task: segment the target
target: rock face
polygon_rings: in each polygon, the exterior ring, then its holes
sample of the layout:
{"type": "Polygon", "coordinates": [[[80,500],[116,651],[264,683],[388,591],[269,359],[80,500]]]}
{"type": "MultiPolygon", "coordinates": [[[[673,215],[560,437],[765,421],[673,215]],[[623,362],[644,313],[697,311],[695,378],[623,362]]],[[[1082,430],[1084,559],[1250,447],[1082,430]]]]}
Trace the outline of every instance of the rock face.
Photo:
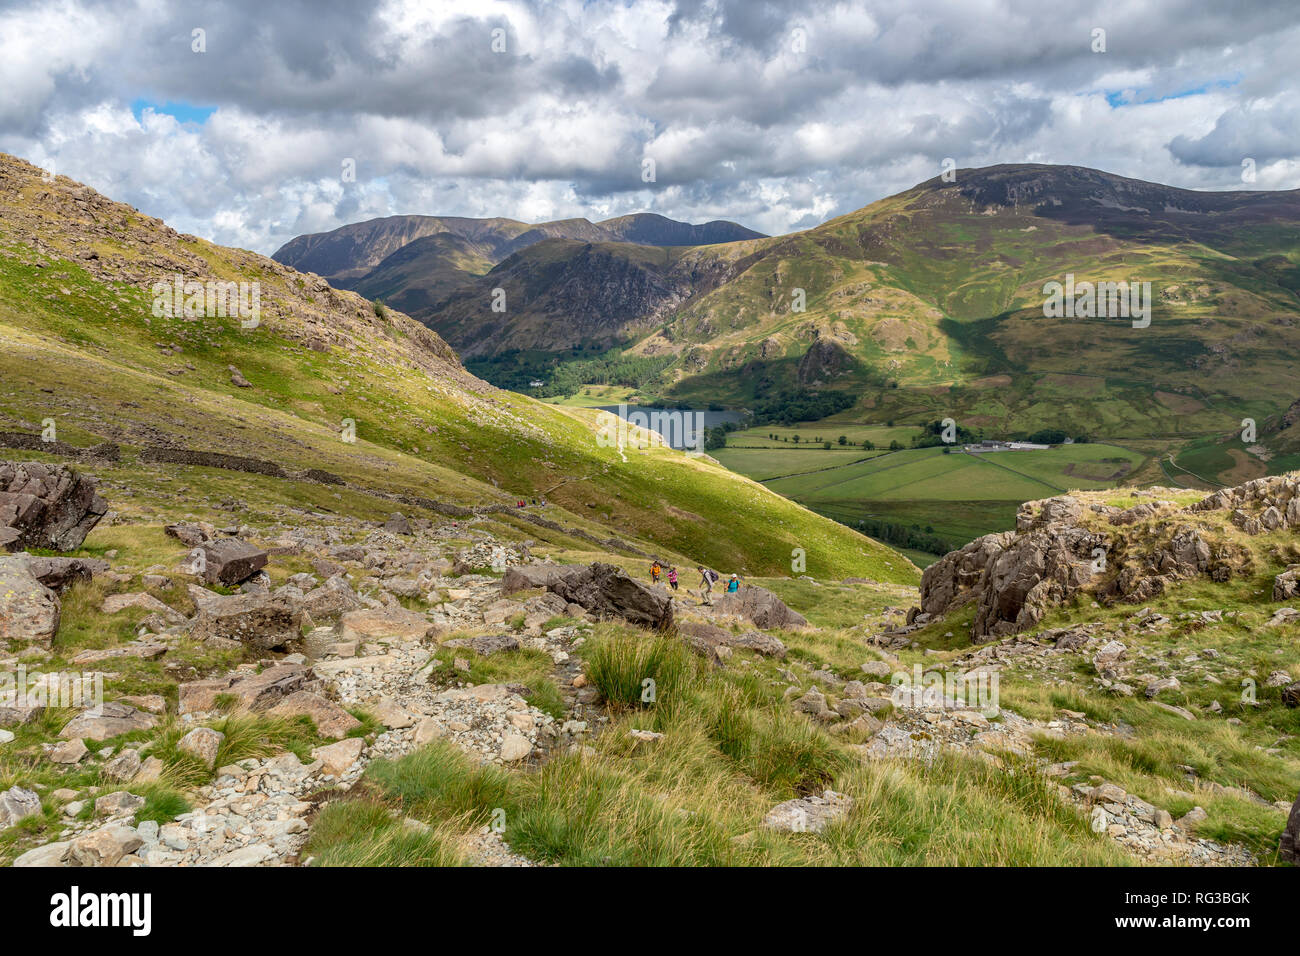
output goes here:
{"type": "Polygon", "coordinates": [[[673,608],[671,598],[630,578],[625,572],[613,565],[594,563],[587,568],[554,581],[548,586],[549,590],[571,603],[577,604],[597,617],[608,618],[621,618],[635,625],[653,629],[666,629],[673,624],[673,608]]]}
{"type": "Polygon", "coordinates": [[[13,551],[35,548],[68,551],[79,548],[87,535],[108,510],[107,503],[97,494],[94,481],[65,466],[57,466],[34,462],[0,461],[0,547],[13,551]]]}
{"type": "Polygon", "coordinates": [[[237,538],[223,538],[201,545],[205,560],[203,577],[210,584],[234,586],[246,581],[267,565],[268,552],[237,538]]]}
{"type": "Polygon", "coordinates": [[[193,621],[192,636],[199,640],[218,638],[236,640],[256,650],[273,650],[301,638],[301,612],[288,600],[262,591],[228,596],[216,595],[204,598],[193,621]]]}
{"type": "Polygon", "coordinates": [[[16,556],[0,556],[0,640],[15,640],[48,645],[58,631],[61,608],[57,595],[38,580],[32,572],[26,555],[16,556]]]}
{"type": "Polygon", "coordinates": [[[1146,502],[1126,510],[1098,504],[1088,505],[1071,495],[1022,504],[1018,514],[1016,531],[983,536],[925,569],[922,579],[920,611],[934,618],[974,601],[977,608],[971,635],[976,642],[1017,633],[1037,624],[1047,611],[1066,602],[1083,589],[1093,592],[1101,602],[1142,602],[1160,594],[1173,582],[1203,575],[1222,581],[1249,567],[1250,557],[1243,548],[1216,537],[1210,527],[1198,527],[1189,516],[1208,510],[1203,501],[1180,512],[1171,502],[1146,502]]]}
{"type": "Polygon", "coordinates": [[[1300,866],[1300,796],[1298,796],[1291,810],[1279,844],[1279,857],[1283,860],[1300,866]]]}
{"type": "Polygon", "coordinates": [[[760,628],[799,628],[808,626],[806,618],[789,608],[775,594],[761,587],[748,586],[735,593],[725,593],[713,602],[716,613],[740,615],[760,628]]]}

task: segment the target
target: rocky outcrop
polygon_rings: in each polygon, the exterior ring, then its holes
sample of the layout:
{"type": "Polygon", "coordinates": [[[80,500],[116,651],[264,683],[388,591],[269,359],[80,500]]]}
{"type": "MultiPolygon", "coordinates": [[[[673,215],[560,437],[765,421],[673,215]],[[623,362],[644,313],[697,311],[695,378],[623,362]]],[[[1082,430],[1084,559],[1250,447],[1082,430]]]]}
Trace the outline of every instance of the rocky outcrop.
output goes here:
{"type": "Polygon", "coordinates": [[[34,548],[67,551],[78,549],[87,535],[109,509],[105,500],[97,494],[95,482],[66,466],[29,462],[0,461],[0,547],[12,551],[34,548]]]}
{"type": "Polygon", "coordinates": [[[807,619],[791,609],[773,593],[761,587],[749,586],[735,593],[725,593],[713,603],[717,614],[733,614],[745,618],[759,628],[791,629],[809,626],[807,619]]]}
{"type": "Polygon", "coordinates": [[[654,629],[665,629],[673,624],[673,607],[671,598],[666,594],[635,581],[621,569],[609,564],[594,563],[587,568],[553,581],[548,587],[551,592],[601,618],[620,618],[638,626],[654,629]]]}
{"type": "MultiPolygon", "coordinates": [[[[977,608],[971,634],[976,641],[1017,633],[1035,625],[1050,609],[1060,606],[1082,590],[1092,592],[1100,602],[1145,602],[1175,582],[1205,575],[1222,582],[1252,566],[1250,553],[1195,516],[1212,509],[1203,502],[1181,510],[1168,501],[1145,502],[1125,510],[1068,496],[1022,504],[1017,516],[1016,531],[983,536],[931,565],[923,574],[919,612],[935,618],[974,601],[977,608]]],[[[1269,480],[1217,493],[1215,507],[1237,507],[1249,502],[1284,516],[1290,504],[1288,480],[1269,480]]],[[[1274,527],[1273,519],[1249,518],[1274,527]]]]}
{"type": "Polygon", "coordinates": [[[1294,474],[1259,478],[1235,487],[1218,490],[1186,510],[1195,513],[1225,510],[1230,512],[1232,523],[1247,534],[1256,535],[1287,528],[1300,529],[1300,477],[1294,474]]]}
{"type": "Polygon", "coordinates": [[[1008,546],[1015,536],[1013,532],[986,535],[969,543],[959,550],[949,553],[926,568],[922,575],[921,596],[921,611],[932,616],[940,615],[963,605],[979,596],[979,584],[987,566],[1008,546]]]}
{"type": "Polygon", "coordinates": [[[61,611],[60,601],[54,591],[44,585],[32,572],[26,555],[13,556],[0,556],[0,640],[14,640],[49,645],[58,630],[61,611]]]}
{"type": "Polygon", "coordinates": [[[1272,599],[1276,601],[1293,600],[1300,596],[1300,565],[1291,565],[1275,578],[1272,593],[1272,599]]]}

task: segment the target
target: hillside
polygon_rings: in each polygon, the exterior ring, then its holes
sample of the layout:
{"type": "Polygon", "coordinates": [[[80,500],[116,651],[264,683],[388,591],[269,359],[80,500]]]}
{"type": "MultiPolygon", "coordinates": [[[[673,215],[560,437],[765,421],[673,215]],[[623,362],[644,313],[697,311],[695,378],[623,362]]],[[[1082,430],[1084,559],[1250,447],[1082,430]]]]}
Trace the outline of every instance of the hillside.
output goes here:
{"type": "MultiPolygon", "coordinates": [[[[442,339],[411,319],[263,257],[177,234],[163,224],[63,178],[47,185],[35,166],[4,156],[0,169],[0,329],[4,342],[0,427],[33,436],[52,420],[59,441],[78,448],[110,441],[125,447],[120,468],[133,473],[156,448],[216,452],[273,462],[288,471],[316,470],[343,479],[379,503],[392,496],[444,501],[459,506],[499,506],[543,495],[562,524],[599,539],[623,538],[638,552],[661,549],[683,564],[701,561],[747,573],[785,573],[794,547],[807,549],[812,573],[907,581],[916,570],[892,552],[713,464],[651,445],[621,453],[596,441],[594,413],[551,407],[492,387],[468,374],[442,339]],[[155,282],[169,290],[176,277],[259,282],[260,321],[245,329],[238,317],[158,315],[153,303],[155,282]]],[[[297,492],[324,504],[333,492],[314,486],[297,492]]],[[[200,468],[192,480],[226,481],[200,468]]]]}
{"type": "MultiPolygon", "coordinates": [[[[783,237],[689,249],[650,270],[621,297],[618,283],[610,280],[590,312],[603,318],[604,342],[624,341],[638,354],[672,358],[663,398],[747,406],[783,387],[839,388],[859,397],[855,408],[836,418],[848,422],[919,421],[952,416],[968,427],[1002,433],[1054,427],[1115,440],[1149,441],[1151,454],[1206,436],[1228,435],[1244,419],[1278,417],[1298,396],[1279,391],[1300,357],[1300,192],[1196,192],[1132,180],[1080,167],[1024,165],[959,170],[953,183],[938,178],[810,230],[783,237]],[[1127,318],[1045,318],[1043,285],[1069,275],[1084,281],[1151,282],[1150,324],[1137,329],[1127,318]],[[792,308],[803,289],[804,311],[792,308]]],[[[506,317],[489,315],[485,278],[453,295],[428,323],[455,344],[472,339],[475,351],[505,348],[517,327],[535,348],[547,348],[542,328],[564,286],[594,267],[587,248],[574,243],[559,262],[553,249],[499,268],[492,280],[505,286],[522,274],[506,317]],[[477,330],[476,321],[492,324],[490,340],[477,330]]],[[[552,351],[564,351],[575,336],[562,327],[553,331],[552,351]]],[[[626,260],[605,263],[614,275],[627,272],[626,260]]],[[[1270,469],[1293,467],[1298,461],[1282,456],[1270,469]]],[[[586,283],[603,288],[594,271],[586,283]]]]}
{"type": "Polygon", "coordinates": [[[515,253],[549,239],[565,239],[585,243],[624,243],[668,247],[704,245],[758,238],[762,235],[732,222],[685,223],[645,212],[594,223],[582,218],[530,224],[508,219],[471,219],[459,217],[395,216],[352,224],[327,232],[296,237],[272,254],[275,260],[301,270],[319,273],[338,287],[353,290],[371,299],[380,298],[422,320],[432,315],[443,300],[472,284],[472,280],[515,253]]]}

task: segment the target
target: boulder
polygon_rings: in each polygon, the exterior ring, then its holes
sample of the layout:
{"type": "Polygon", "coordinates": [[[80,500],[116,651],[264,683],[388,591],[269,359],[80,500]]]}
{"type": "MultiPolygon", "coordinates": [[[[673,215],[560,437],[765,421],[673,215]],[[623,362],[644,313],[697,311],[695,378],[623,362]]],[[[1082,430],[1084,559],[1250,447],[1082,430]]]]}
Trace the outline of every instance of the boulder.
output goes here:
{"type": "Polygon", "coordinates": [[[97,867],[115,866],[125,856],[140,848],[144,841],[131,827],[120,824],[110,824],[101,829],[79,836],[71,841],[67,855],[69,862],[76,866],[97,867]]]}
{"type": "Polygon", "coordinates": [[[726,614],[735,614],[745,618],[759,628],[789,629],[807,627],[809,622],[804,617],[791,609],[773,593],[761,587],[748,586],[735,593],[725,593],[714,601],[715,612],[726,614]]]}
{"type": "Polygon", "coordinates": [[[521,646],[518,638],[510,634],[499,634],[495,635],[487,635],[471,638],[462,638],[445,641],[441,647],[467,648],[482,656],[487,656],[497,652],[518,650],[521,646]]]}
{"type": "Polygon", "coordinates": [[[305,691],[297,691],[286,697],[268,711],[269,715],[287,717],[307,716],[312,719],[320,736],[332,739],[341,738],[363,724],[337,704],[316,693],[305,691]]]}
{"type": "Polygon", "coordinates": [[[342,776],[360,759],[364,748],[364,741],[358,737],[339,741],[335,743],[314,749],[311,754],[314,760],[319,760],[323,763],[322,772],[337,777],[342,776]]]}
{"type": "Polygon", "coordinates": [[[94,808],[97,815],[114,816],[130,814],[143,807],[147,802],[144,797],[124,791],[118,791],[100,797],[95,800],[94,808]]]}
{"type": "Polygon", "coordinates": [[[41,803],[39,795],[35,792],[18,787],[13,787],[8,790],[0,793],[0,830],[11,826],[28,817],[41,813],[41,803]]]}
{"type": "Polygon", "coordinates": [[[177,744],[177,749],[198,758],[210,769],[216,767],[217,757],[221,746],[225,739],[224,734],[211,728],[199,727],[186,734],[177,744]]]}
{"type": "Polygon", "coordinates": [[[1277,601],[1293,600],[1300,597],[1300,565],[1292,565],[1275,577],[1272,595],[1272,600],[1277,601]]]}
{"type": "Polygon", "coordinates": [[[822,794],[786,801],[773,807],[765,817],[763,824],[766,828],[784,832],[821,832],[826,826],[844,819],[852,809],[854,802],[853,797],[826,789],[822,794]]]}
{"type": "Polygon", "coordinates": [[[104,776],[109,779],[120,782],[129,782],[138,774],[142,766],[142,760],[137,750],[127,748],[107,763],[103,770],[104,776]]]}
{"type": "Polygon", "coordinates": [[[45,705],[26,699],[19,700],[16,690],[0,698],[0,728],[17,726],[31,722],[43,714],[45,710],[45,705]]]}
{"type": "Polygon", "coordinates": [[[758,631],[751,630],[739,635],[711,624],[700,622],[679,622],[676,630],[696,652],[711,659],[718,659],[717,647],[723,647],[748,649],[765,656],[784,658],[787,652],[784,644],[776,638],[758,631]]]}
{"type": "Polygon", "coordinates": [[[502,595],[509,595],[522,590],[550,588],[551,584],[561,579],[582,571],[582,567],[575,565],[561,565],[549,563],[511,566],[507,568],[500,582],[500,587],[502,595]]]}
{"type": "Polygon", "coordinates": [[[309,668],[295,664],[280,664],[265,669],[260,673],[237,680],[229,686],[226,692],[235,696],[238,705],[251,711],[260,712],[269,710],[283,700],[300,691],[308,688],[308,683],[314,676],[309,668]]]}
{"type": "Polygon", "coordinates": [[[1296,681],[1283,688],[1281,692],[1281,699],[1285,706],[1289,708],[1296,708],[1300,707],[1300,681],[1296,681]]]}
{"type": "Polygon", "coordinates": [[[378,640],[390,640],[409,641],[423,639],[432,629],[431,622],[423,615],[400,606],[389,606],[376,609],[361,609],[350,611],[342,615],[334,628],[340,641],[355,641],[361,644],[378,640]]]}
{"type": "Polygon", "coordinates": [[[671,597],[665,592],[651,588],[632,579],[620,568],[605,563],[595,563],[576,573],[562,576],[550,583],[547,588],[567,601],[578,605],[594,615],[603,618],[620,618],[638,626],[654,629],[666,629],[673,624],[673,606],[671,597]]]}
{"type": "Polygon", "coordinates": [[[166,526],[164,530],[167,535],[176,538],[188,547],[196,548],[215,537],[215,529],[211,525],[204,523],[174,523],[166,526]]]}
{"type": "Polygon", "coordinates": [[[79,763],[90,753],[81,737],[75,737],[58,744],[52,748],[48,755],[49,761],[62,765],[74,765],[79,763]]]}
{"type": "Polygon", "coordinates": [[[108,614],[115,614],[127,608],[137,607],[159,615],[170,623],[181,623],[185,618],[176,611],[155,597],[145,592],[134,593],[114,594],[106,597],[101,606],[101,613],[108,614]]]}
{"type": "Polygon", "coordinates": [[[263,592],[251,592],[228,596],[214,595],[198,604],[198,611],[194,619],[191,634],[197,640],[216,638],[235,640],[257,651],[274,650],[301,638],[301,612],[285,599],[263,592]]]}
{"type": "Polygon", "coordinates": [[[1292,807],[1279,843],[1279,858],[1294,865],[1300,865],[1300,796],[1298,796],[1292,807]]]}
{"type": "Polygon", "coordinates": [[[321,586],[306,592],[298,602],[299,607],[317,621],[327,620],[361,607],[363,602],[353,589],[345,575],[335,574],[326,580],[321,586]]]}
{"type": "Polygon", "coordinates": [[[59,737],[66,740],[79,738],[100,741],[119,735],[135,731],[153,729],[158,721],[156,717],[114,700],[86,710],[66,724],[60,732],[59,737]]]}
{"type": "Polygon", "coordinates": [[[100,559],[34,556],[19,553],[19,557],[25,556],[31,573],[43,584],[59,593],[78,582],[89,582],[95,575],[107,572],[111,567],[109,562],[100,559]]]}
{"type": "Polygon", "coordinates": [[[20,868],[33,867],[60,867],[65,866],[70,846],[70,841],[61,841],[47,844],[28,851],[16,858],[12,865],[20,868]]]}
{"type": "Polygon", "coordinates": [[[60,602],[54,591],[42,584],[32,572],[25,556],[0,556],[0,640],[14,640],[49,645],[58,630],[61,610],[60,602]]]}
{"type": "Polygon", "coordinates": [[[527,758],[532,751],[532,744],[527,738],[515,733],[506,732],[502,741],[500,755],[502,761],[508,763],[515,762],[527,758]]]}
{"type": "Polygon", "coordinates": [[[95,482],[66,466],[29,462],[0,461],[0,533],[0,545],[12,551],[36,548],[60,551],[72,551],[80,547],[86,536],[109,509],[105,500],[97,494],[95,482]]]}
{"type": "Polygon", "coordinates": [[[204,555],[202,577],[207,583],[235,586],[249,579],[267,565],[268,552],[238,538],[224,538],[199,545],[204,555]]]}

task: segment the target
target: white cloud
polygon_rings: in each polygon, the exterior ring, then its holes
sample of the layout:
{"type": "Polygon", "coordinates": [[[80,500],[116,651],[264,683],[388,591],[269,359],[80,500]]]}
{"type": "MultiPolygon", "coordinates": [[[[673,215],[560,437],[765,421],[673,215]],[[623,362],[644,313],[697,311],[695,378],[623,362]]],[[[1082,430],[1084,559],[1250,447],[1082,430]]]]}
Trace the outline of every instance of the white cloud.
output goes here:
{"type": "Polygon", "coordinates": [[[1257,159],[1257,188],[1300,187],[1300,110],[1295,106],[1293,52],[1300,35],[1284,5],[1261,1],[1209,10],[1189,0],[1095,7],[1027,0],[904,2],[709,0],[418,2],[233,0],[217,7],[188,0],[19,2],[0,14],[0,148],[45,163],[190,232],[268,253],[294,235],[382,215],[418,213],[522,218],[605,217],[645,209],[684,219],[731,218],[770,233],[805,227],[936,175],[945,156],[966,167],[1013,161],[1069,163],[1194,188],[1239,189],[1241,157],[1257,159]],[[137,120],[130,105],[140,100],[216,108],[201,126],[147,110],[137,120]],[[209,53],[193,54],[188,39],[195,24],[208,29],[209,53]],[[1090,52],[1090,29],[1107,28],[1108,52],[1090,52]],[[658,183],[641,182],[641,157],[656,159],[658,183]],[[491,30],[506,29],[507,52],[491,52],[491,30]],[[357,182],[339,178],[347,158],[356,160],[357,182]]]}

